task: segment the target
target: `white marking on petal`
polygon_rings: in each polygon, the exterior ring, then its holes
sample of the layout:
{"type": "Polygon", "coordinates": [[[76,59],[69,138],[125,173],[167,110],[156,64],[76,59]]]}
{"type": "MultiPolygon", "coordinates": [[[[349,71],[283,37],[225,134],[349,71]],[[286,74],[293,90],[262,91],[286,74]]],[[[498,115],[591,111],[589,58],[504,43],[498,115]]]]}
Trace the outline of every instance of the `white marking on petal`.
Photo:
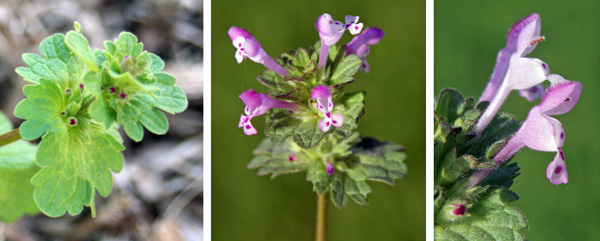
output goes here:
{"type": "Polygon", "coordinates": [[[235,57],[238,63],[241,63],[243,61],[244,57],[243,52],[239,49],[238,49],[235,54],[235,57]]]}
{"type": "Polygon", "coordinates": [[[348,28],[348,29],[352,35],[356,35],[360,33],[363,27],[363,23],[359,23],[357,24],[351,24],[348,28]]]}

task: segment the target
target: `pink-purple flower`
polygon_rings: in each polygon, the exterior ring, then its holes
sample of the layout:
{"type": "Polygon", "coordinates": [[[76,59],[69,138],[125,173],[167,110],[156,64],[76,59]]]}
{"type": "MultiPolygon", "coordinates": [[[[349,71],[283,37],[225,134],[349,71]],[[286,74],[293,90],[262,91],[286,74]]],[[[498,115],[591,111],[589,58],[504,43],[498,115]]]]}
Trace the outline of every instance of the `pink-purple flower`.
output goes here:
{"type": "Polygon", "coordinates": [[[495,68],[489,83],[482,95],[479,101],[489,101],[491,102],[475,127],[475,131],[478,135],[483,131],[495,115],[509,94],[511,90],[524,90],[529,89],[543,82],[549,73],[548,65],[539,59],[523,57],[531,52],[544,37],[540,36],[541,20],[538,14],[534,13],[516,23],[510,30],[505,48],[499,52],[495,68]]]}
{"type": "Polygon", "coordinates": [[[311,98],[317,102],[317,109],[321,112],[325,114],[325,117],[318,123],[318,127],[324,132],[328,131],[332,125],[336,127],[341,127],[344,121],[344,117],[340,114],[330,114],[334,106],[331,93],[327,86],[318,86],[313,89],[311,94],[311,98]]]}
{"type": "Polygon", "coordinates": [[[537,151],[556,152],[554,160],[548,165],[546,174],[550,182],[557,185],[568,182],[568,176],[565,159],[562,149],[565,141],[565,133],[562,124],[556,119],[550,116],[565,114],[570,111],[578,101],[582,90],[582,83],[565,80],[560,75],[550,75],[548,76],[552,83],[546,92],[540,104],[532,108],[527,118],[519,130],[507,143],[492,159],[499,164],[507,160],[525,146],[537,151]]]}
{"type": "Polygon", "coordinates": [[[384,35],[384,31],[378,28],[367,28],[363,33],[353,38],[351,42],[347,46],[346,55],[354,54],[361,58],[362,64],[360,70],[363,70],[368,73],[370,69],[369,63],[365,60],[370,51],[370,46],[378,43],[384,35]]]}
{"type": "Polygon", "coordinates": [[[243,128],[244,133],[247,135],[252,135],[257,134],[257,130],[252,126],[251,122],[251,118],[265,114],[270,108],[281,108],[285,109],[294,110],[298,108],[295,104],[279,100],[273,99],[264,94],[255,92],[255,91],[251,89],[243,92],[239,97],[244,102],[245,106],[244,111],[246,115],[242,114],[238,126],[239,128],[243,128]]]}
{"type": "Polygon", "coordinates": [[[317,19],[316,25],[319,35],[321,39],[321,49],[319,61],[318,66],[322,69],[325,67],[329,50],[329,46],[336,44],[343,35],[344,31],[348,29],[351,34],[355,35],[360,33],[363,27],[363,23],[358,23],[359,17],[357,16],[347,15],[345,18],[345,24],[339,21],[334,21],[330,14],[325,13],[317,19]]]}
{"type": "Polygon", "coordinates": [[[280,75],[284,77],[288,75],[288,72],[283,67],[273,60],[264,50],[254,36],[244,29],[233,26],[227,31],[232,41],[232,43],[237,49],[235,56],[238,63],[242,63],[243,59],[248,58],[255,62],[262,64],[266,67],[280,75]]]}

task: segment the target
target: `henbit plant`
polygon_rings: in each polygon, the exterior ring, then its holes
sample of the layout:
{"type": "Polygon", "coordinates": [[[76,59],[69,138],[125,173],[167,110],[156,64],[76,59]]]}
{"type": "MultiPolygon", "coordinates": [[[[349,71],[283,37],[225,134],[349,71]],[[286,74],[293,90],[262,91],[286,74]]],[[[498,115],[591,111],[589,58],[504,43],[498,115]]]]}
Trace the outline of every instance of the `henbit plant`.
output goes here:
{"type": "Polygon", "coordinates": [[[335,46],[347,28],[354,35],[361,33],[363,23],[357,23],[358,16],[346,16],[346,24],[334,20],[329,14],[324,14],[317,19],[316,26],[321,40],[308,50],[301,48],[284,53],[274,59],[269,56],[254,37],[246,30],[236,27],[231,27],[228,32],[233,44],[237,49],[235,56],[239,64],[246,57],[269,68],[258,74],[257,80],[268,88],[266,95],[252,90],[247,90],[239,96],[246,106],[238,124],[246,135],[254,135],[258,132],[251,123],[253,117],[266,114],[265,133],[268,137],[263,140],[254,152],[255,158],[248,164],[248,168],[259,168],[258,175],[271,174],[272,178],[282,174],[307,171],[306,180],[313,182],[313,190],[318,194],[316,240],[325,240],[326,195],[330,194],[333,204],[340,209],[346,206],[349,198],[360,204],[367,205],[367,194],[372,191],[367,181],[379,181],[393,185],[395,179],[403,177],[406,173],[404,147],[388,142],[381,142],[375,139],[362,137],[357,133],[358,120],[364,113],[365,91],[344,93],[343,86],[354,81],[354,76],[359,70],[370,71],[365,58],[369,52],[370,46],[378,43],[385,33],[378,28],[368,28],[346,45],[335,46]]]}
{"type": "Polygon", "coordinates": [[[528,227],[525,215],[518,209],[509,205],[518,199],[518,195],[509,189],[515,177],[519,175],[517,163],[509,163],[512,157],[525,146],[537,151],[556,152],[556,156],[546,169],[546,174],[551,183],[557,185],[568,182],[565,158],[562,150],[565,140],[565,135],[562,123],[550,116],[568,113],[578,101],[583,87],[579,82],[566,80],[560,75],[550,74],[547,64],[538,59],[523,57],[531,52],[544,37],[540,36],[541,20],[538,14],[533,14],[516,23],[509,31],[506,47],[499,52],[495,68],[488,86],[477,103],[471,98],[464,98],[458,91],[450,89],[443,90],[435,101],[434,169],[435,173],[435,240],[526,240],[522,231],[528,227]],[[541,97],[540,104],[532,108],[525,122],[517,121],[509,113],[497,113],[511,90],[519,90],[521,95],[531,102],[541,97]],[[544,92],[543,80],[549,80],[550,84],[544,92]]]}
{"type": "MultiPolygon", "coordinates": [[[[63,216],[67,211],[72,215],[80,214],[84,206],[89,206],[95,217],[94,199],[96,191],[103,197],[109,196],[113,185],[112,173],[119,173],[123,167],[122,138],[117,130],[122,125],[128,136],[135,141],[142,141],[144,127],[154,134],[165,134],[168,129],[168,121],[162,110],[172,114],[181,112],[187,108],[187,99],[182,89],[176,86],[174,76],[161,72],[165,63],[156,55],[143,50],[143,46],[132,33],[122,32],[115,41],[105,41],[103,50],[90,48],[88,41],[81,33],[80,25],[75,22],[75,30],[65,34],[56,34],[43,40],[40,45],[41,56],[34,54],[24,54],[23,59],[28,67],[19,67],[15,71],[31,84],[22,88],[26,98],[17,105],[13,115],[25,120],[19,128],[0,136],[0,180],[10,185],[0,188],[0,220],[4,222],[14,221],[24,213],[33,214],[39,211],[51,217],[63,216]],[[42,137],[37,147],[19,139],[31,141],[42,137]]],[[[10,129],[4,117],[1,131],[5,132],[10,129]]]]}

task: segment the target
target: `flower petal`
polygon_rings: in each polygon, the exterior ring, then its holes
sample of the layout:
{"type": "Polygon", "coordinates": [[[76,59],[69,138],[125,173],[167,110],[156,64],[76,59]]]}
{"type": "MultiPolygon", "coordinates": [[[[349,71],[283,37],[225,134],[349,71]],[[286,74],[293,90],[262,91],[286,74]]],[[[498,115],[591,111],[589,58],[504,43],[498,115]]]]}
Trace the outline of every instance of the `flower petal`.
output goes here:
{"type": "Polygon", "coordinates": [[[346,15],[345,17],[345,21],[346,25],[350,25],[353,24],[358,23],[359,17],[360,16],[346,15]]]}
{"type": "Polygon", "coordinates": [[[329,14],[325,13],[318,18],[316,25],[318,32],[323,44],[325,44],[329,46],[337,43],[342,36],[345,29],[344,24],[338,21],[334,21],[329,14]]]}
{"type": "Polygon", "coordinates": [[[341,127],[343,125],[344,121],[344,117],[340,114],[333,114],[331,115],[332,125],[336,127],[341,127]]]}
{"type": "Polygon", "coordinates": [[[562,150],[563,149],[559,149],[553,161],[548,165],[547,170],[547,177],[550,181],[552,183],[556,185],[562,184],[564,183],[568,183],[568,175],[566,167],[566,164],[562,150]]]}
{"type": "Polygon", "coordinates": [[[541,24],[541,20],[540,16],[536,12],[516,23],[511,29],[508,36],[507,47],[513,48],[516,53],[521,56],[524,56],[530,53],[537,46],[537,42],[532,44],[533,40],[540,35],[541,24]]]}
{"type": "Polygon", "coordinates": [[[542,112],[547,115],[558,115],[566,113],[570,111],[575,105],[578,101],[582,90],[582,85],[578,82],[568,82],[564,83],[551,86],[547,91],[541,102],[540,107],[542,112]]]}
{"type": "Polygon", "coordinates": [[[233,42],[234,46],[236,46],[237,48],[235,41],[237,38],[241,37],[245,39],[251,38],[253,36],[246,30],[238,27],[232,26],[228,31],[230,38],[233,42]]]}
{"type": "Polygon", "coordinates": [[[531,149],[539,151],[553,152],[557,150],[557,146],[554,127],[555,125],[554,121],[558,122],[558,120],[548,116],[544,116],[540,113],[539,106],[533,107],[528,116],[519,130],[512,138],[516,141],[521,142],[531,149]]]}
{"type": "Polygon", "coordinates": [[[248,121],[246,125],[243,126],[243,130],[245,134],[249,136],[252,135],[257,134],[257,130],[253,127],[251,123],[248,121]]]}
{"type": "Polygon", "coordinates": [[[246,116],[245,117],[242,113],[239,121],[238,128],[242,127],[242,125],[243,127],[247,119],[246,116]]]}
{"type": "Polygon", "coordinates": [[[318,124],[318,127],[325,133],[330,129],[331,125],[331,119],[326,117],[327,118],[323,118],[318,124]]]}
{"type": "Polygon", "coordinates": [[[353,35],[356,35],[360,33],[363,27],[363,23],[356,23],[358,24],[353,24],[348,27],[349,32],[353,35]]]}
{"type": "Polygon", "coordinates": [[[530,88],[534,86],[543,82],[548,74],[547,64],[540,60],[535,58],[525,58],[513,56],[510,61],[508,70],[504,84],[508,85],[512,89],[525,89],[530,88]]]}
{"type": "Polygon", "coordinates": [[[534,101],[542,97],[544,92],[544,88],[543,84],[538,84],[528,89],[520,90],[519,89],[519,93],[521,96],[529,101],[534,101]]]}
{"type": "Polygon", "coordinates": [[[243,51],[239,49],[238,49],[235,54],[236,61],[239,63],[241,63],[242,62],[244,58],[243,51]]]}

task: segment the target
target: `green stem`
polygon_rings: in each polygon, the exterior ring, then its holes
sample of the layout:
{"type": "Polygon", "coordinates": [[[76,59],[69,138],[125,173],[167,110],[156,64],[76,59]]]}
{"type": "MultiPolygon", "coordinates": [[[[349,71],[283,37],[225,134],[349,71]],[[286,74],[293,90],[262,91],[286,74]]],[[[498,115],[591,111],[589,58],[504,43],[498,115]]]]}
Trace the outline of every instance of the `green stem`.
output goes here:
{"type": "Polygon", "coordinates": [[[326,241],[326,236],[327,208],[327,194],[321,195],[317,195],[317,210],[316,227],[316,231],[315,240],[318,241],[326,241]]]}
{"type": "Polygon", "coordinates": [[[0,136],[0,147],[4,146],[19,140],[21,139],[19,128],[17,128],[0,136]]]}

